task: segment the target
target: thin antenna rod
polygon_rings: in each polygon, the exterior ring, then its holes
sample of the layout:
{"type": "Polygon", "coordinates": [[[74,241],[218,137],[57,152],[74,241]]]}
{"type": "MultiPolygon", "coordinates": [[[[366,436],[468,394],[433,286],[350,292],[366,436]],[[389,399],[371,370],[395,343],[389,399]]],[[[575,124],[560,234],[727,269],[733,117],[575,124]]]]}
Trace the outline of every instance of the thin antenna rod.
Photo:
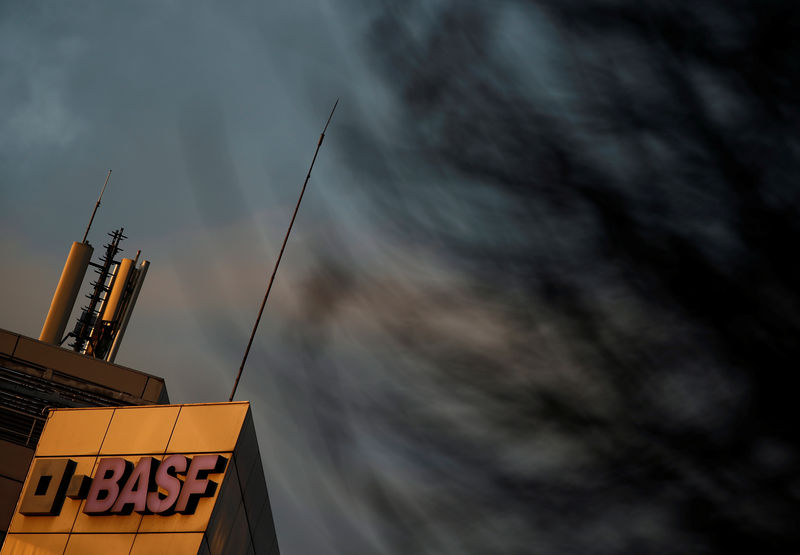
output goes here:
{"type": "Polygon", "coordinates": [[[321,134],[305,180],[302,188],[280,250],[263,299],[253,328],[230,396],[228,401],[233,401],[243,370],[245,364],[254,339],[255,334],[261,318],[281,260],[301,202],[315,162],[319,151],[324,139],[326,131],[338,104],[339,99],[337,98],[321,134]]]}
{"type": "Polygon", "coordinates": [[[85,233],[82,242],[85,243],[91,226],[97,210],[101,203],[101,200],[111,175],[112,170],[110,169],[108,173],[101,191],[91,216],[85,233]]]}

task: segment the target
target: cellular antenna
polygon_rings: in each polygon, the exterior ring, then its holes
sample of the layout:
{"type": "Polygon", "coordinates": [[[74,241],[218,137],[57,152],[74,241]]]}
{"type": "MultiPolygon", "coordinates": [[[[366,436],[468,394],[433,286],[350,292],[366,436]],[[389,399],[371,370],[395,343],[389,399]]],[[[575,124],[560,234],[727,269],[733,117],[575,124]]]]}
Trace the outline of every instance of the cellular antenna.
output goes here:
{"type": "Polygon", "coordinates": [[[273,270],[269,280],[265,295],[263,299],[254,325],[230,396],[228,401],[233,401],[252,343],[269,295],[291,231],[297,215],[299,207],[306,189],[315,162],[319,151],[324,139],[326,131],[338,104],[339,99],[337,98],[321,134],[313,157],[287,230],[273,270]]]}
{"type": "Polygon", "coordinates": [[[101,200],[111,175],[112,170],[110,169],[108,173],[96,204],[92,213],[85,233],[83,238],[82,243],[86,243],[87,237],[97,210],[101,203],[101,200]]]}

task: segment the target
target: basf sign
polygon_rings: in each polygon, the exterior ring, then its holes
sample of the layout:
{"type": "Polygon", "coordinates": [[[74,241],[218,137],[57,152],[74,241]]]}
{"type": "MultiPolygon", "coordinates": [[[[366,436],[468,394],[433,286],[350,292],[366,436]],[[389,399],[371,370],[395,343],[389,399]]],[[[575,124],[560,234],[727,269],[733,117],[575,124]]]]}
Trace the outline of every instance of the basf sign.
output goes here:
{"type": "Polygon", "coordinates": [[[56,409],[50,411],[20,494],[0,555],[145,555],[156,553],[175,555],[258,553],[279,554],[260,453],[249,402],[173,405],[56,409]]]}
{"type": "Polygon", "coordinates": [[[28,516],[55,516],[60,514],[65,498],[86,500],[82,512],[88,515],[129,514],[133,511],[143,514],[193,514],[200,498],[213,496],[219,483],[207,478],[211,474],[218,475],[226,469],[227,459],[221,455],[197,455],[191,458],[184,455],[175,454],[168,456],[161,462],[153,457],[142,457],[135,463],[120,457],[109,457],[100,459],[93,477],[75,473],[76,461],[69,459],[37,459],[31,471],[30,478],[21,499],[19,513],[28,516]]]}

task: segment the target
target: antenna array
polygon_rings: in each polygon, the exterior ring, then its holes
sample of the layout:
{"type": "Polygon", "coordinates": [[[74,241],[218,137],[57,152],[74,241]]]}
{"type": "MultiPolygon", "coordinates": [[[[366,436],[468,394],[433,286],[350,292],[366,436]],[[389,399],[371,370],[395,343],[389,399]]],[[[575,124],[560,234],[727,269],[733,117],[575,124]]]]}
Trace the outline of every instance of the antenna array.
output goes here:
{"type": "Polygon", "coordinates": [[[102,321],[99,317],[112,286],[116,271],[120,263],[113,258],[122,250],[119,246],[120,242],[127,237],[123,235],[124,227],[107,234],[112,238],[110,242],[105,245],[107,251],[101,258],[101,264],[90,262],[98,276],[96,280],[90,284],[94,287],[92,293],[86,296],[89,300],[88,305],[83,308],[72,335],[75,339],[71,345],[74,351],[95,356],[99,350],[101,337],[103,333],[102,321]]]}

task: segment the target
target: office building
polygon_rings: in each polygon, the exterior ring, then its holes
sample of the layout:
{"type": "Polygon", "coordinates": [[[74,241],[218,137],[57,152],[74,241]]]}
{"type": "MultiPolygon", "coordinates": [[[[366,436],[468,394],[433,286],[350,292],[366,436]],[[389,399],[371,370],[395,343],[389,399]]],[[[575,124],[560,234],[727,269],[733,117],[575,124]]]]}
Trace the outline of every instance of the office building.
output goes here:
{"type": "Polygon", "coordinates": [[[223,555],[278,554],[277,542],[249,402],[50,410],[2,550],[2,555],[29,553],[76,555],[137,555],[167,553],[174,555],[218,554],[223,555]]]}
{"type": "Polygon", "coordinates": [[[137,266],[139,256],[117,260],[122,229],[114,232],[99,263],[90,262],[93,249],[87,241],[73,243],[39,339],[0,329],[0,520],[1,555],[34,554],[140,554],[145,553],[278,554],[278,546],[250,406],[247,402],[171,406],[163,378],[113,363],[149,266],[146,260],[137,266]],[[67,323],[89,265],[97,272],[88,301],[71,332],[66,333],[67,323]],[[71,339],[70,349],[61,346],[71,339]]]}
{"type": "Polygon", "coordinates": [[[49,411],[54,408],[71,407],[142,405],[163,404],[169,401],[164,379],[132,369],[92,358],[15,333],[0,329],[0,453],[0,544],[7,531],[15,505],[49,411]]]}

